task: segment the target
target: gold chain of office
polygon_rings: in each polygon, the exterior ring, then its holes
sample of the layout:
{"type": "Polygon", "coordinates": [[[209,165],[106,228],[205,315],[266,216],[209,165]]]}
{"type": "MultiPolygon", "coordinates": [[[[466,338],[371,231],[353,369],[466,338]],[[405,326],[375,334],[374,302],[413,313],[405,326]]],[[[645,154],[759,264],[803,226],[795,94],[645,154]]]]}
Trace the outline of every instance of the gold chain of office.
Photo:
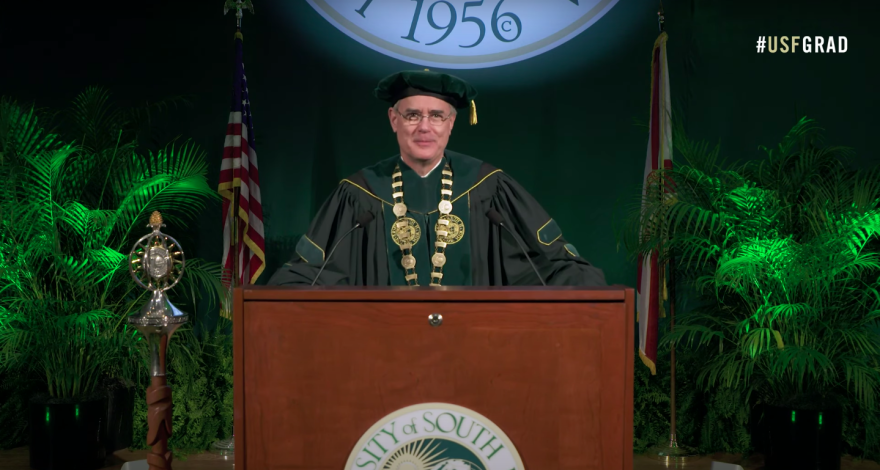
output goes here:
{"type": "MultiPolygon", "coordinates": [[[[435,227],[437,237],[435,243],[435,249],[432,259],[431,286],[440,286],[443,278],[443,267],[446,262],[445,250],[448,245],[447,240],[450,224],[450,215],[452,211],[452,196],[453,174],[450,166],[447,161],[442,171],[441,188],[441,200],[438,205],[439,219],[435,227]]],[[[418,286],[418,276],[415,270],[416,260],[412,253],[413,241],[411,232],[405,229],[409,226],[409,222],[406,218],[407,208],[404,202],[402,174],[398,164],[395,168],[392,178],[392,190],[394,203],[393,212],[397,218],[395,222],[403,256],[401,262],[406,274],[405,278],[408,285],[413,286],[418,286]]]]}

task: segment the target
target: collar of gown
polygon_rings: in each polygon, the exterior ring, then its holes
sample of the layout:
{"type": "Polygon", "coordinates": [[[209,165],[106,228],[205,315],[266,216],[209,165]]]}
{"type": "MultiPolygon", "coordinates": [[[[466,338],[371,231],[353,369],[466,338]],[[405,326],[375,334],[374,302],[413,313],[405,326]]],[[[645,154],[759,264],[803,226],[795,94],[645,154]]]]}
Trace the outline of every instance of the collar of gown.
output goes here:
{"type": "MultiPolygon", "coordinates": [[[[443,158],[441,157],[432,169],[427,173],[423,176],[420,175],[421,178],[426,178],[443,162],[443,158]]],[[[405,160],[404,162],[401,156],[401,161],[406,165],[405,160]]]]}

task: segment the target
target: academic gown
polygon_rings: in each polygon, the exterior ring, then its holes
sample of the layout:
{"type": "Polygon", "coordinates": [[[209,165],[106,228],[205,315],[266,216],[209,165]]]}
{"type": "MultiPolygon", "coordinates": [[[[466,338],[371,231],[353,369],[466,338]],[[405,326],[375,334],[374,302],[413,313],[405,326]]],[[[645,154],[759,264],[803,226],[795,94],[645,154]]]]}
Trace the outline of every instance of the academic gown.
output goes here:
{"type": "Polygon", "coordinates": [[[441,163],[424,179],[407,166],[398,155],[366,168],[343,180],[322,206],[306,233],[299,240],[291,260],[284,264],[268,281],[269,285],[311,285],[335,243],[355,225],[366,211],[375,216],[366,226],[356,229],[340,242],[315,285],[384,286],[406,286],[405,270],[401,264],[403,254],[392,233],[397,218],[393,212],[392,177],[397,164],[402,174],[403,198],[416,240],[411,250],[415,257],[418,285],[427,286],[431,283],[432,257],[437,236],[435,229],[438,220],[442,171],[447,161],[453,173],[452,213],[464,227],[446,240],[459,239],[446,247],[442,282],[443,286],[511,286],[542,285],[514,238],[503,228],[493,224],[486,214],[492,208],[501,215],[504,225],[518,234],[535,266],[548,285],[587,286],[607,286],[602,270],[591,265],[563,236],[560,227],[522,186],[499,169],[472,157],[447,150],[441,163]]]}

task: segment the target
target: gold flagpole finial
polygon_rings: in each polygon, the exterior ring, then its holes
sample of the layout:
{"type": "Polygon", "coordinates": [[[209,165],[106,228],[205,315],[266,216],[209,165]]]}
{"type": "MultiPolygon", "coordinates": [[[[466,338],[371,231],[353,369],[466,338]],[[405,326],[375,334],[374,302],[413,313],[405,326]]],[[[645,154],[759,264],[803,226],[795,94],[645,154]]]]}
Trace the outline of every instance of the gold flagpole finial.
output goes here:
{"type": "Polygon", "coordinates": [[[236,10],[237,28],[240,31],[243,15],[242,10],[244,9],[248,10],[252,14],[254,14],[254,10],[253,5],[251,0],[226,0],[224,6],[224,16],[231,10],[236,10]]]}
{"type": "Polygon", "coordinates": [[[663,32],[665,29],[665,18],[664,11],[662,3],[662,0],[660,2],[660,4],[659,9],[657,13],[658,17],[658,24],[660,32],[663,32]]]}

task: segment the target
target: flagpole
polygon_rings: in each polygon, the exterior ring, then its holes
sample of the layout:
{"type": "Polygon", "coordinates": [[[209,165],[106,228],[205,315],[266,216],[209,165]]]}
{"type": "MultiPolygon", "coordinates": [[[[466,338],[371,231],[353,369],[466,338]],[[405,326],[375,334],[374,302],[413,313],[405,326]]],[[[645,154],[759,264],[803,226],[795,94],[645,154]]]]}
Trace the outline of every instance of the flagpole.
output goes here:
{"type": "MultiPolygon", "coordinates": [[[[233,212],[232,217],[232,253],[234,253],[233,260],[233,288],[240,287],[241,283],[240,271],[241,271],[238,247],[239,249],[240,227],[239,203],[240,197],[240,186],[235,186],[232,207],[233,212]]],[[[250,0],[226,0],[224,7],[224,15],[231,9],[236,10],[236,22],[237,34],[241,33],[243,13],[242,9],[249,9],[253,14],[253,6],[250,0]]]]}
{"type": "MultiPolygon", "coordinates": [[[[677,447],[676,426],[676,376],[675,345],[673,341],[670,345],[670,436],[669,448],[677,447]]],[[[674,254],[670,248],[667,264],[669,271],[669,281],[666,285],[669,287],[670,325],[670,334],[674,329],[675,301],[674,258],[674,254]]],[[[665,30],[665,18],[663,6],[661,0],[658,12],[658,29],[662,34],[665,30]]],[[[661,183],[660,189],[661,193],[659,197],[664,198],[665,185],[661,183]]],[[[663,300],[661,295],[660,301],[661,303],[661,311],[663,310],[662,305],[663,300]]],[[[668,241],[668,237],[664,237],[664,242],[668,241]]],[[[664,266],[664,274],[666,270],[664,266]]]]}
{"type": "MultiPolygon", "coordinates": [[[[242,238],[240,222],[239,208],[241,190],[240,186],[233,186],[233,200],[230,206],[230,211],[231,231],[229,252],[233,259],[232,266],[232,281],[231,285],[233,289],[242,286],[240,274],[241,269],[239,255],[240,238],[242,238]]],[[[224,16],[231,10],[235,10],[236,14],[236,34],[240,36],[243,16],[243,9],[248,9],[253,15],[254,11],[251,0],[225,0],[224,7],[224,16]]],[[[235,444],[233,431],[233,435],[228,439],[219,440],[212,444],[212,451],[219,454],[229,456],[234,455],[235,444]]],[[[237,81],[241,77],[236,77],[237,81]]]]}
{"type": "Polygon", "coordinates": [[[239,208],[240,186],[235,186],[233,194],[233,202],[230,207],[232,211],[231,218],[232,223],[231,232],[232,231],[230,252],[233,256],[233,278],[232,285],[233,289],[241,286],[240,277],[240,264],[238,247],[239,249],[240,225],[239,208]]]}
{"type": "MultiPolygon", "coordinates": [[[[652,447],[648,453],[653,458],[664,461],[668,464],[684,464],[697,457],[696,453],[691,447],[679,445],[677,437],[676,394],[676,367],[675,342],[670,342],[670,433],[668,443],[652,447]]],[[[668,259],[660,273],[665,274],[668,267],[668,283],[663,283],[668,287],[669,299],[670,334],[674,331],[675,323],[676,292],[675,285],[675,258],[673,249],[661,246],[661,249],[668,249],[668,259]]],[[[665,16],[661,0],[658,12],[658,27],[661,34],[665,31],[665,16]]],[[[661,177],[659,188],[659,196],[664,203],[666,186],[661,177]]],[[[668,233],[663,229],[661,233],[664,246],[668,241],[668,233]]],[[[659,308],[662,313],[664,300],[662,295],[659,295],[659,308]]]]}
{"type": "MultiPolygon", "coordinates": [[[[676,409],[676,366],[675,343],[671,341],[670,345],[671,349],[670,354],[670,404],[671,408],[670,415],[670,446],[677,446],[676,409]]],[[[670,317],[670,333],[674,332],[675,324],[675,278],[674,274],[675,270],[674,253],[670,247],[669,263],[669,283],[670,291],[669,295],[670,317]]]]}

